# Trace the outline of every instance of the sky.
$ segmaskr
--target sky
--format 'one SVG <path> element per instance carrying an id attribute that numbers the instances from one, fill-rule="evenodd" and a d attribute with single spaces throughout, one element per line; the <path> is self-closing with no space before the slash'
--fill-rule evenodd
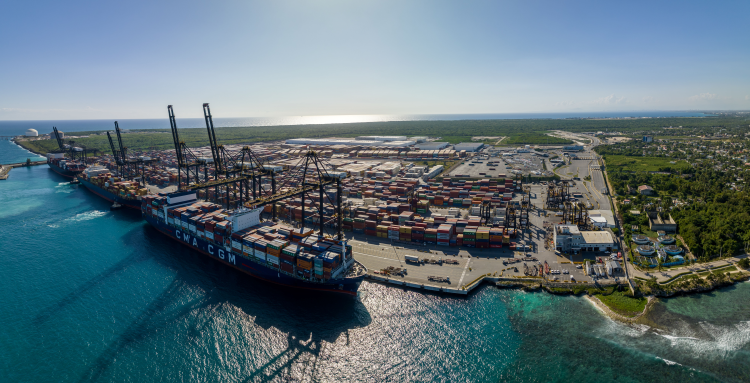
<path id="1" fill-rule="evenodd" d="M 750 33 L 747 27 L 750 1 L 474 1 L 406 0 L 138 1 L 67 1 L 0 1 L 0 120 L 165 118 L 167 104 L 173 104 L 179 117 L 202 117 L 202 103 L 210 101 L 213 117 L 252 117 L 318 115 L 514 113 L 673 110 L 750 110 Z"/>

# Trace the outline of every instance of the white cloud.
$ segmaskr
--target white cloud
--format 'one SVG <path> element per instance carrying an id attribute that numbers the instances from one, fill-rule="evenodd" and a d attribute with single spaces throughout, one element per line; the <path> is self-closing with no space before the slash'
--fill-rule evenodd
<path id="1" fill-rule="evenodd" d="M 746 100 L 750 100 L 750 95 L 746 95 L 745 98 Z"/>
<path id="2" fill-rule="evenodd" d="M 708 93 L 702 93 L 700 94 L 689 97 L 689 101 L 706 100 L 716 99 L 716 94 Z"/>
<path id="3" fill-rule="evenodd" d="M 643 102 L 648 103 L 653 102 L 653 97 L 651 96 L 646 96 L 644 97 L 643 98 Z"/>

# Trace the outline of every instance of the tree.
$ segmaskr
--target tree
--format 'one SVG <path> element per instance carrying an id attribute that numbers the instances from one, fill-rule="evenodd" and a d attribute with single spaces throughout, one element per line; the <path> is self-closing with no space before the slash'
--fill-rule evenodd
<path id="1" fill-rule="evenodd" d="M 661 258 L 659 257 L 657 257 L 657 260 L 658 270 L 661 271 L 663 266 L 663 262 Z"/>
<path id="2" fill-rule="evenodd" d="M 750 266 L 750 259 L 746 258 L 744 258 L 737 262 L 737 265 L 743 269 L 747 270 Z"/>

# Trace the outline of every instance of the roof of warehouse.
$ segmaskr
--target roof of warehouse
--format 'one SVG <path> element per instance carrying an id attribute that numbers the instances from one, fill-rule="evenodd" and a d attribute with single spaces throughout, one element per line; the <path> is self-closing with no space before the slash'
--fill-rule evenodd
<path id="1" fill-rule="evenodd" d="M 612 243 L 613 239 L 611 235 L 608 231 L 582 231 L 581 233 L 583 237 L 585 243 L 599 244 L 604 243 Z"/>

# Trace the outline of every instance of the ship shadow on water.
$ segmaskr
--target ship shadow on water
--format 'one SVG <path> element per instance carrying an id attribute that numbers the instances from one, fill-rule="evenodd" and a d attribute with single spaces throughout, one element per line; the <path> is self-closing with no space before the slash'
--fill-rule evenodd
<path id="1" fill-rule="evenodd" d="M 343 335 L 348 345 L 349 330 L 369 325 L 372 319 L 363 304 L 353 297 L 295 289 L 258 280 L 171 240 L 147 224 L 127 234 L 131 238 L 125 243 L 138 249 L 151 249 L 145 259 L 153 260 L 176 273 L 172 281 L 127 327 L 97 358 L 80 378 L 80 382 L 94 382 L 102 379 L 121 351 L 145 341 L 177 323 L 188 320 L 189 326 L 185 334 L 189 342 L 199 339 L 213 317 L 223 308 L 230 307 L 242 313 L 236 320 L 246 322 L 266 330 L 275 329 L 286 335 L 288 347 L 264 364 L 253 369 L 249 376 L 239 379 L 247 382 L 272 380 L 286 375 L 294 363 L 304 363 L 314 370 L 325 343 L 334 343 Z M 62 306 L 127 266 L 142 261 L 134 254 L 85 284 L 61 302 Z M 186 295 L 194 295 L 197 289 L 205 293 L 185 303 Z M 43 318 L 47 319 L 58 309 L 57 305 Z"/>

